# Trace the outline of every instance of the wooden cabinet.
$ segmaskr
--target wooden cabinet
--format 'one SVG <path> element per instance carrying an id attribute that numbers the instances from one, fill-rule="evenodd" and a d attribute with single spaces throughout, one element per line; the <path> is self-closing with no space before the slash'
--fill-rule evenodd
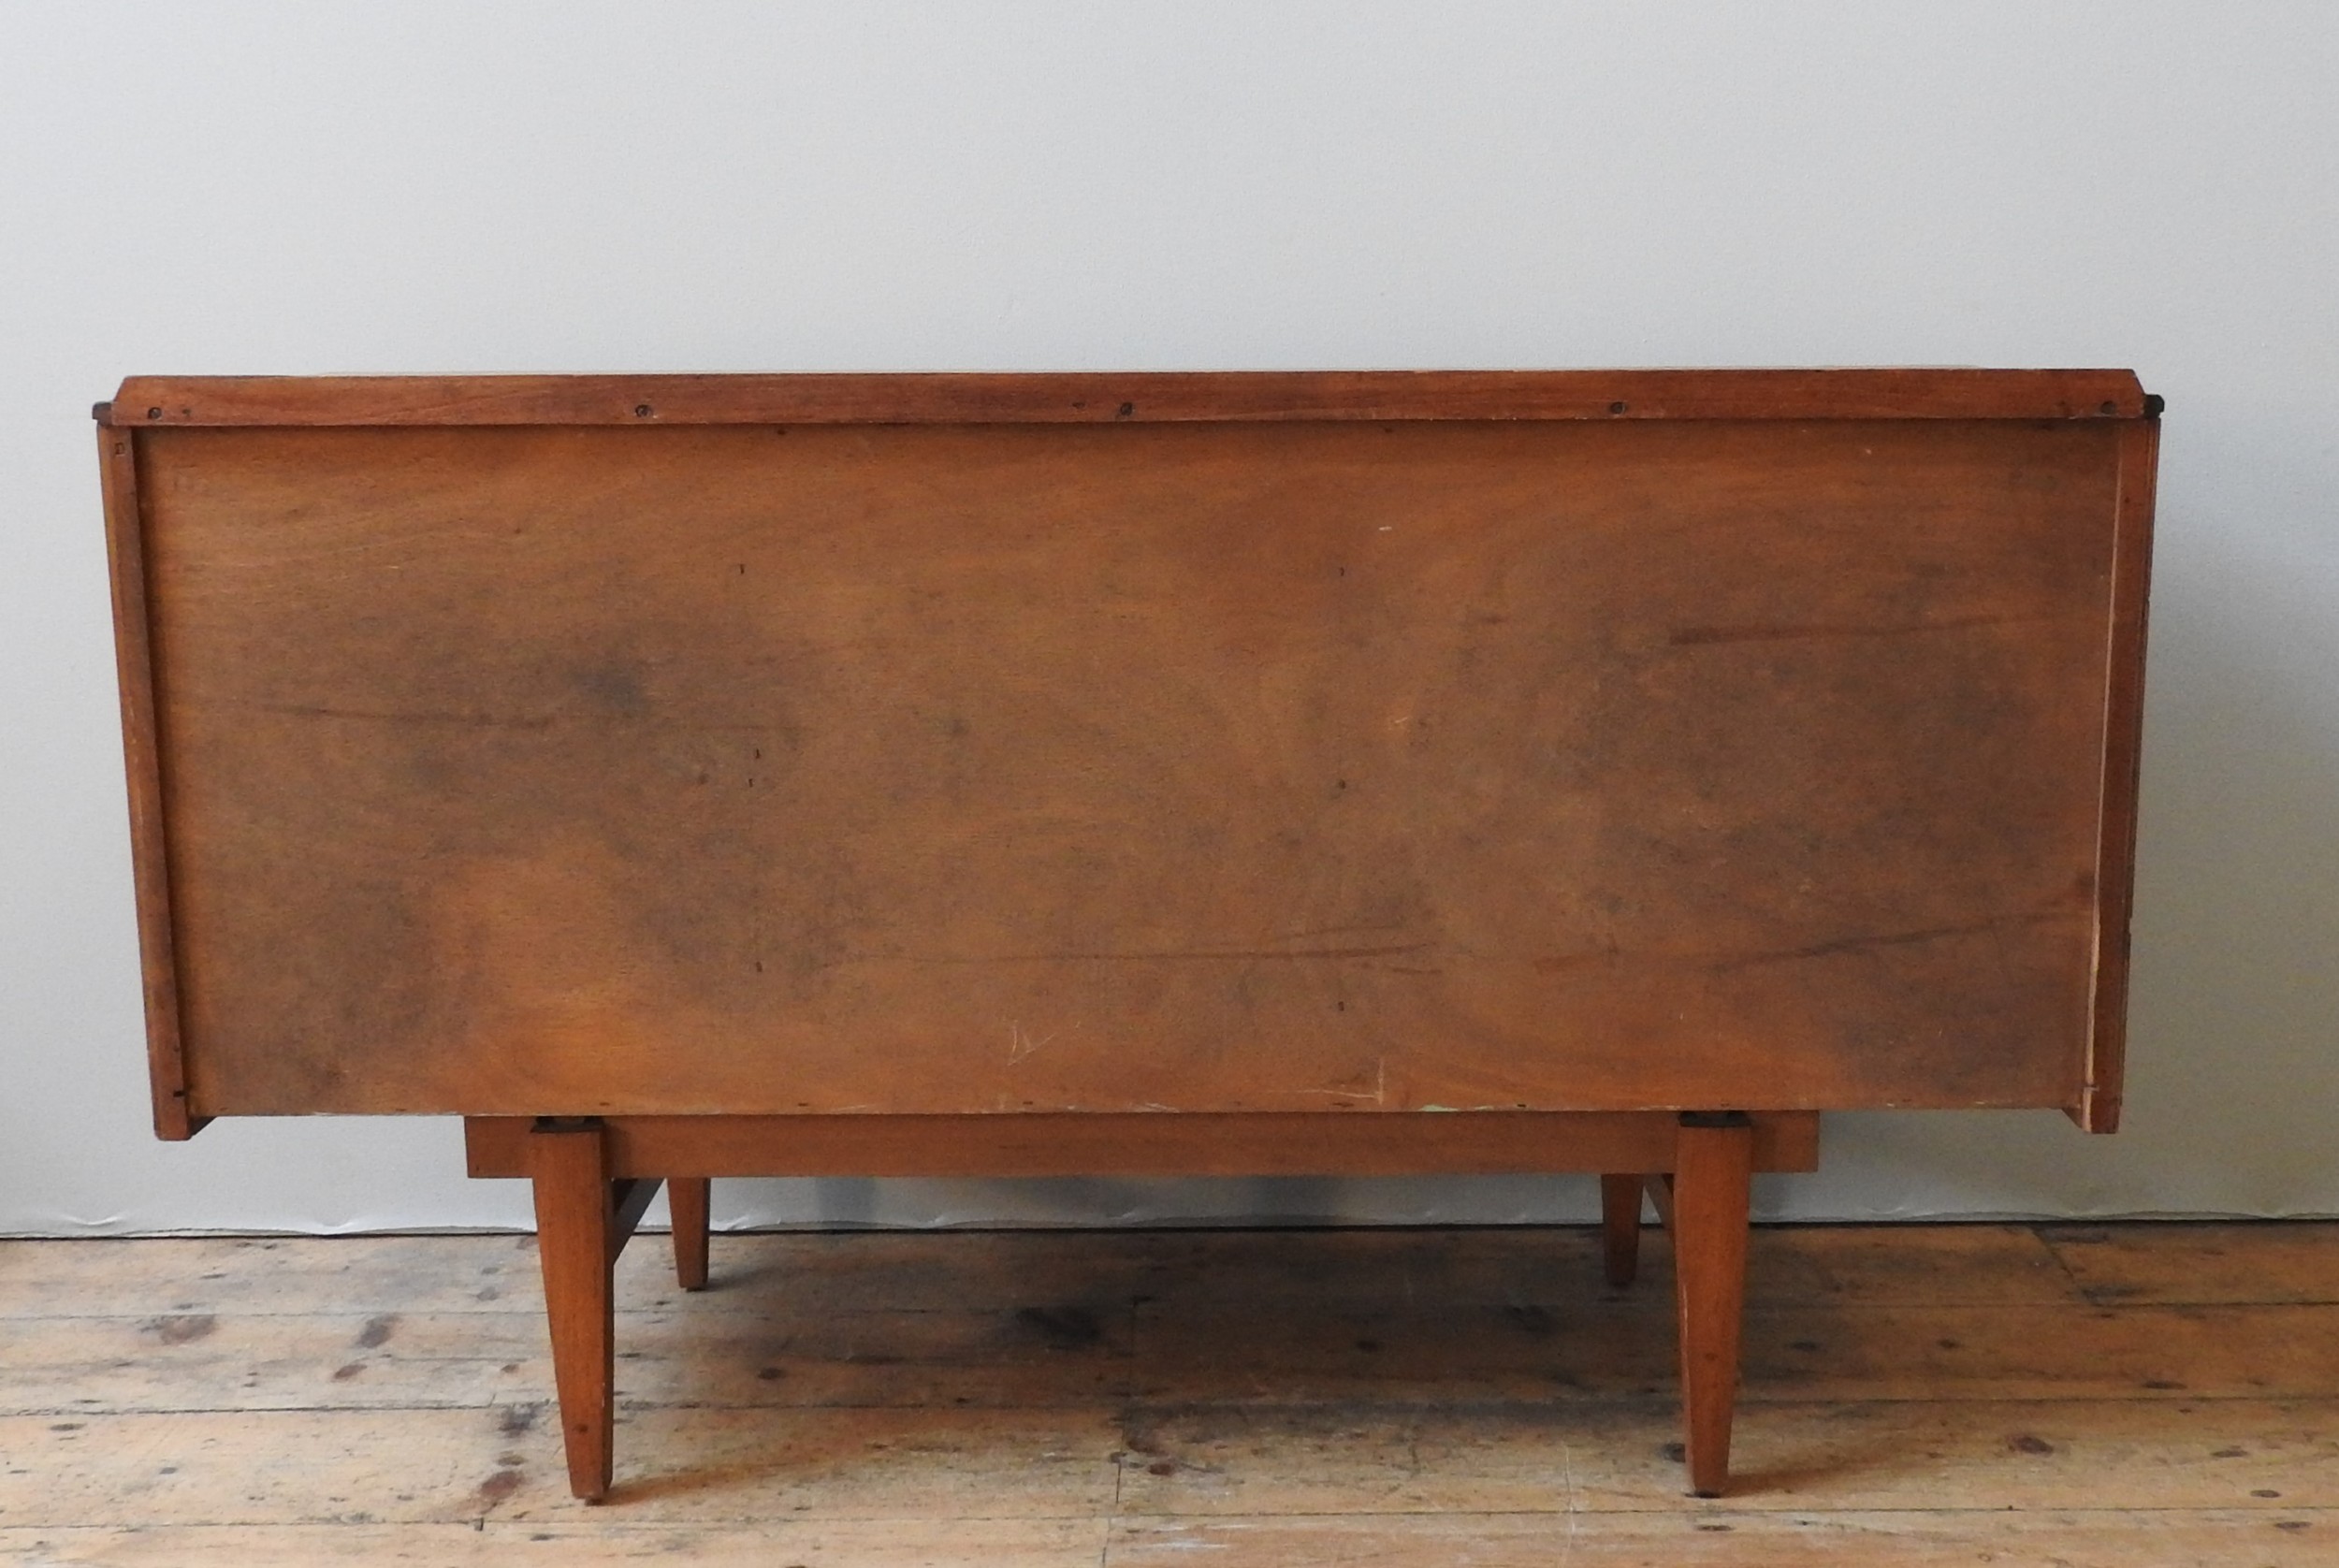
<path id="1" fill-rule="evenodd" d="M 2156 405 L 2126 371 L 1777 371 L 130 380 L 101 416 L 158 1129 L 183 1138 L 213 1115 L 340 1112 L 466 1115 L 474 1173 L 534 1177 L 575 1487 L 596 1496 L 609 1479 L 609 1259 L 658 1179 L 676 1181 L 686 1276 L 704 1273 L 705 1179 L 748 1173 L 1602 1171 L 1617 1270 L 1652 1178 L 1679 1227 L 1692 1477 L 1723 1484 L 1749 1170 L 1809 1169 L 1825 1109 L 2061 1107 L 2095 1131 L 2116 1120 Z"/>

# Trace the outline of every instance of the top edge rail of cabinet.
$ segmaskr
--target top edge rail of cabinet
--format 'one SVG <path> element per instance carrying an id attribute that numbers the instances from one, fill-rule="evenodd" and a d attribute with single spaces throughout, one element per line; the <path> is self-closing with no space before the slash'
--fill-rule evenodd
<path id="1" fill-rule="evenodd" d="M 1344 421 L 1890 420 L 1895 419 L 2131 420 L 2157 417 L 2161 405 L 2128 370 L 1884 369 L 595 375 L 130 377 L 94 416 L 113 428 L 931 424 Z"/>

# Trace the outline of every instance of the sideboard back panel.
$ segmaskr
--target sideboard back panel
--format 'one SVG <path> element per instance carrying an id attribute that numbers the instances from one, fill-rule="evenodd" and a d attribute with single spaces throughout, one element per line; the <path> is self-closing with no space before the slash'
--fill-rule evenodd
<path id="1" fill-rule="evenodd" d="M 2096 967 L 2120 420 L 1649 420 L 140 429 L 138 478 L 181 1029 L 191 1111 L 509 1113 L 2072 1106 L 2082 1097 Z"/>

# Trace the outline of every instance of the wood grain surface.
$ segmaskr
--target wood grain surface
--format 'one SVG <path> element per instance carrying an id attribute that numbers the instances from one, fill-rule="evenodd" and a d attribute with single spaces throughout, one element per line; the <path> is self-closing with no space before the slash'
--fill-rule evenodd
<path id="1" fill-rule="evenodd" d="M 137 436 L 180 987 L 192 1112 L 701 1113 L 2077 1106 L 2117 1046 L 2096 995 L 2106 814 L 2106 672 L 2133 646 L 2113 592 L 2126 419 L 1823 419 L 474 428 L 145 428 Z"/>
<path id="2" fill-rule="evenodd" d="M 1640 1285 L 1604 1293 L 1596 1229 L 718 1234 L 710 1291 L 678 1291 L 661 1248 L 636 1246 L 619 1267 L 621 1458 L 613 1508 L 568 1500 L 530 1239 L 514 1236 L 13 1241 L 0 1247 L 0 1561 L 170 1567 L 358 1562 L 1102 1563 L 1819 1563 L 1876 1568 L 1996 1561 L 2133 1568 L 2328 1564 L 2339 1511 L 2339 1225 L 2264 1224 L 1756 1227 L 1750 1258 L 1749 1361 L 1737 1450 L 1750 1489 L 1720 1503 L 1682 1496 L 1667 1361 L 1671 1240 L 1652 1230 Z"/>

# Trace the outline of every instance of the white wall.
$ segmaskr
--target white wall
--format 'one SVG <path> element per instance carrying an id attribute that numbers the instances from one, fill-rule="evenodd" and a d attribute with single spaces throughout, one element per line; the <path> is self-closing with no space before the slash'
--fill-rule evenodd
<path id="1" fill-rule="evenodd" d="M 2169 399 L 2148 723 L 2128 1132 L 2089 1140 L 2053 1114 L 1841 1117 L 1822 1176 L 1771 1183 L 1769 1211 L 1804 1215 L 2339 1211 L 2339 9 L 2321 3 L 1415 5 L 107 5 L 18 0 L 0 11 L 0 1231 L 508 1224 L 527 1212 L 513 1183 L 466 1183 L 452 1123 L 230 1123 L 182 1147 L 150 1141 L 96 482 L 86 410 L 126 372 L 1874 364 L 2134 365 Z M 1591 1198 L 1579 1181 L 1409 1183 L 730 1183 L 718 1211 L 761 1220 L 1093 1219 L 1260 1212 L 1400 1218 L 1577 1216 Z"/>

